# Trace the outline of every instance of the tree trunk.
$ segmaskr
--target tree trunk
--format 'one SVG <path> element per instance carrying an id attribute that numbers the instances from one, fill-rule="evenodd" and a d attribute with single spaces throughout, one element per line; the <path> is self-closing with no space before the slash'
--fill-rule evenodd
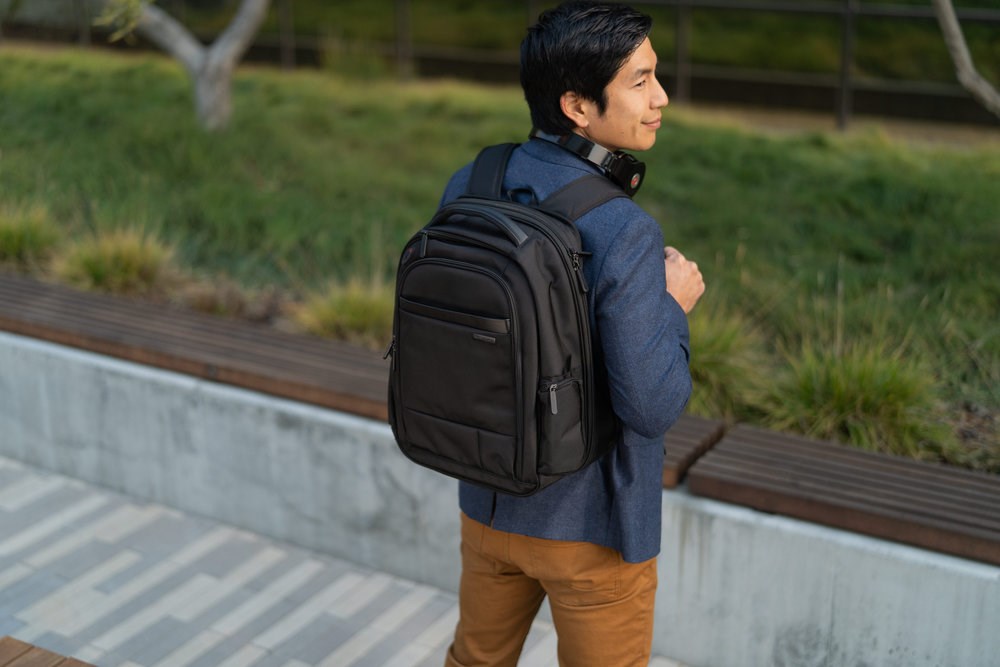
<path id="1" fill-rule="evenodd" d="M 237 64 L 249 46 L 266 16 L 270 0 L 242 0 L 236 15 L 228 26 L 212 45 L 205 47 L 181 24 L 167 13 L 152 4 L 145 4 L 135 29 L 180 61 L 187 71 L 193 83 L 196 115 L 201 126 L 208 131 L 222 130 L 227 126 L 232 112 L 231 90 L 233 73 Z"/>
<path id="2" fill-rule="evenodd" d="M 976 70 L 952 4 L 951 0 L 933 0 L 935 10 L 947 47 L 956 70 L 957 78 L 964 88 L 991 113 L 1000 118 L 1000 92 Z"/>
<path id="3" fill-rule="evenodd" d="M 213 64 L 209 60 L 197 74 L 194 81 L 194 90 L 196 115 L 200 126 L 209 131 L 223 130 L 228 124 L 232 111 L 231 90 L 232 68 L 224 64 Z"/>

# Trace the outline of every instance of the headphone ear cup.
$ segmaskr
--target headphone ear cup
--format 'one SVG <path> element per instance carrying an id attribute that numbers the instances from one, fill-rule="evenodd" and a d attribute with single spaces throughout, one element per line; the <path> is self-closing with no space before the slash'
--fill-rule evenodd
<path id="1" fill-rule="evenodd" d="M 616 152 L 607 169 L 607 174 L 610 179 L 622 188 L 629 197 L 633 197 L 643 183 L 646 169 L 646 165 L 627 153 Z"/>
<path id="2" fill-rule="evenodd" d="M 528 137 L 535 139 L 540 139 L 560 146 L 574 154 L 598 166 L 606 177 L 621 188 L 630 197 L 634 196 L 644 180 L 646 165 L 631 155 L 620 151 L 613 153 L 575 133 L 563 135 L 551 135 L 533 127 Z"/>

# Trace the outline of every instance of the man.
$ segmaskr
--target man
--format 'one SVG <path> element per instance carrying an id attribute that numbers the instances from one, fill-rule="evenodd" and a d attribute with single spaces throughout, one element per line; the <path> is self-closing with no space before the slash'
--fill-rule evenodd
<path id="1" fill-rule="evenodd" d="M 506 496 L 466 483 L 460 483 L 463 569 L 460 586 L 460 618 L 446 664 L 455 667 L 516 665 L 527 631 L 546 594 L 549 598 L 557 634 L 560 666 L 615 667 L 647 664 L 650 655 L 661 517 L 662 444 L 664 433 L 682 412 L 690 393 L 687 313 L 705 290 L 698 267 L 673 248 L 664 248 L 661 228 L 629 198 L 617 198 L 585 214 L 577 222 L 585 249 L 593 254 L 585 266 L 592 321 L 600 337 L 615 411 L 622 421 L 622 440 L 606 457 L 530 497 Z M 650 149 L 669 99 L 655 76 L 657 58 L 648 37 L 652 19 L 627 7 L 571 2 L 543 13 L 521 45 L 521 81 L 537 135 L 514 151 L 504 181 L 504 191 L 519 199 L 540 201 L 574 179 L 603 170 L 557 142 L 572 133 L 609 151 Z M 466 191 L 470 170 L 468 166 L 454 175 L 443 196 L 445 203 Z"/>

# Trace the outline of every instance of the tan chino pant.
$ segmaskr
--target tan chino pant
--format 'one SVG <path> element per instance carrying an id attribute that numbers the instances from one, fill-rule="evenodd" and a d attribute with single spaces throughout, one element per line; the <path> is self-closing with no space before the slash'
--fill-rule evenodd
<path id="1" fill-rule="evenodd" d="M 625 563 L 616 550 L 584 542 L 569 542 L 528 537 L 495 530 L 462 515 L 462 572 L 459 595 L 460 615 L 454 642 L 448 652 L 446 667 L 515 667 L 531 624 L 543 600 L 548 595 L 558 639 L 558 655 L 560 667 L 646 667 L 650 657 L 657 573 L 655 558 L 640 564 Z"/>

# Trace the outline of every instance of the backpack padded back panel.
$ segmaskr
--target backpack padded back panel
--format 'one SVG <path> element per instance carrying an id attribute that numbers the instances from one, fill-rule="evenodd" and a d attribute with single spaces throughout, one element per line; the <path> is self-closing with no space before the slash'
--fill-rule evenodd
<path id="1" fill-rule="evenodd" d="M 445 205 L 405 246 L 398 265 L 389 392 L 389 420 L 401 451 L 415 462 L 454 477 L 512 495 L 529 495 L 595 461 L 618 441 L 619 423 L 611 408 L 604 370 L 590 327 L 586 284 L 581 266 L 586 256 L 573 220 L 624 192 L 605 178 L 595 175 L 579 179 L 533 207 L 500 198 L 503 173 L 515 143 L 485 148 L 475 162 L 468 193 Z"/>

